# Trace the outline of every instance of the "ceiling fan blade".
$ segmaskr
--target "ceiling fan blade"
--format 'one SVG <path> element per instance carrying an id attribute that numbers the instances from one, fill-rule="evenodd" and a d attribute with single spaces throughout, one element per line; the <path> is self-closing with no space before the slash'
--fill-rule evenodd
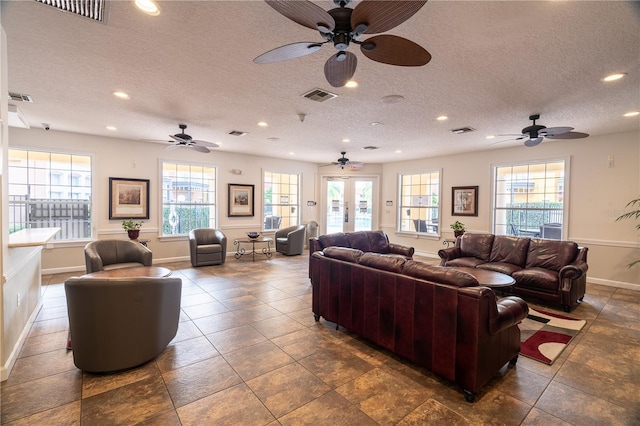
<path id="1" fill-rule="evenodd" d="M 253 60 L 254 63 L 259 64 L 275 63 L 308 55 L 317 51 L 321 48 L 324 43 L 308 42 L 297 42 L 278 47 L 260 55 Z"/>
<path id="2" fill-rule="evenodd" d="M 351 79 L 355 72 L 357 64 L 357 57 L 353 53 L 346 51 L 342 51 L 332 56 L 326 61 L 324 68 L 325 77 L 330 84 L 334 87 L 342 87 Z M 341 61 L 339 56 L 343 56 Z"/>
<path id="3" fill-rule="evenodd" d="M 390 1 L 381 1 L 363 0 L 354 9 L 351 16 L 351 22 L 352 28 L 356 29 L 359 25 L 364 24 L 368 27 L 360 33 L 372 34 L 385 32 L 401 24 L 415 14 L 428 0 Z"/>
<path id="4" fill-rule="evenodd" d="M 182 146 L 183 145 L 175 144 L 171 144 L 173 145 L 166 146 L 165 149 L 166 150 L 174 150 Z"/>
<path id="5" fill-rule="evenodd" d="M 543 136 L 549 137 L 569 132 L 570 132 L 574 129 L 571 127 L 553 127 L 549 128 L 546 128 L 539 131 L 539 134 Z"/>
<path id="6" fill-rule="evenodd" d="M 361 44 L 361 52 L 367 57 L 375 61 L 387 64 L 401 66 L 422 66 L 428 63 L 431 59 L 431 54 L 419 45 L 407 39 L 392 35 L 380 35 L 369 38 Z"/>
<path id="7" fill-rule="evenodd" d="M 529 139 L 525 141 L 524 145 L 528 147 L 532 147 L 537 145 L 541 143 L 543 139 L 543 137 L 538 137 L 534 139 Z"/>
<path id="8" fill-rule="evenodd" d="M 191 142 L 198 145 L 203 146 L 216 148 L 220 146 L 219 145 L 215 143 L 201 140 L 192 140 Z"/>
<path id="9" fill-rule="evenodd" d="M 192 144 L 191 145 L 187 145 L 187 147 L 195 150 L 201 152 L 205 153 L 209 153 L 210 151 L 209 149 L 203 146 Z"/>
<path id="10" fill-rule="evenodd" d="M 322 25 L 332 31 L 335 27 L 335 22 L 332 16 L 323 9 L 307 0 L 299 0 L 295 1 L 285 0 L 265 0 L 267 4 L 286 17 L 299 24 L 312 29 L 318 29 L 318 25 Z"/>
<path id="11" fill-rule="evenodd" d="M 585 133 L 579 132 L 573 132 L 569 132 L 563 133 L 551 136 L 547 136 L 547 138 L 554 139 L 574 139 L 585 138 L 589 136 L 590 135 Z"/>
<path id="12" fill-rule="evenodd" d="M 189 140 L 191 138 L 184 137 L 184 138 L 179 136 L 182 136 L 178 134 L 179 135 L 169 135 L 169 137 L 178 142 L 185 142 Z M 186 134 L 185 136 L 187 136 Z"/>

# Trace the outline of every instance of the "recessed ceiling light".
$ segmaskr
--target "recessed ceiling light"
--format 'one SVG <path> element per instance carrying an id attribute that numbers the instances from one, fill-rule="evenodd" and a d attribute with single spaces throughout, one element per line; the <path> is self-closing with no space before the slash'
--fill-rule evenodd
<path id="1" fill-rule="evenodd" d="M 494 139 L 495 137 L 495 135 L 488 135 L 484 138 L 489 139 Z"/>
<path id="2" fill-rule="evenodd" d="M 380 122 L 373 122 L 372 121 L 371 126 L 378 126 L 384 124 Z"/>
<path id="3" fill-rule="evenodd" d="M 398 149 L 399 150 L 395 150 L 395 153 L 402 153 L 402 151 Z"/>
<path id="4" fill-rule="evenodd" d="M 266 127 L 269 125 L 266 122 L 262 121 L 261 121 L 257 123 L 258 126 L 262 127 Z"/>
<path id="5" fill-rule="evenodd" d="M 358 87 L 359 83 L 353 80 L 349 80 L 345 85 L 345 87 L 350 88 L 354 88 Z"/>
<path id="6" fill-rule="evenodd" d="M 444 121 L 448 119 L 448 116 L 444 115 L 441 115 L 437 117 L 437 120 L 440 121 Z"/>
<path id="7" fill-rule="evenodd" d="M 624 117 L 634 117 L 640 115 L 640 111 L 632 111 L 624 114 Z"/>
<path id="8" fill-rule="evenodd" d="M 126 100 L 130 99 L 129 93 L 128 95 L 127 93 L 120 91 L 114 91 L 112 94 L 117 97 L 121 99 L 125 99 Z"/>
<path id="9" fill-rule="evenodd" d="M 135 3 L 136 7 L 145 13 L 152 16 L 157 16 L 160 12 L 158 7 L 154 1 L 150 0 L 135 0 Z"/>
<path id="10" fill-rule="evenodd" d="M 293 156 L 296 154 L 293 152 L 289 152 L 289 155 Z"/>
<path id="11" fill-rule="evenodd" d="M 117 131 L 117 128 L 114 126 L 106 126 L 106 129 L 112 131 Z"/>
<path id="12" fill-rule="evenodd" d="M 608 82 L 616 81 L 617 80 L 621 79 L 626 76 L 626 73 L 613 73 L 615 74 L 611 74 L 603 78 L 603 81 Z"/>
<path id="13" fill-rule="evenodd" d="M 346 138 L 342 139 L 342 142 L 347 143 L 351 142 L 350 141 L 350 139 Z"/>

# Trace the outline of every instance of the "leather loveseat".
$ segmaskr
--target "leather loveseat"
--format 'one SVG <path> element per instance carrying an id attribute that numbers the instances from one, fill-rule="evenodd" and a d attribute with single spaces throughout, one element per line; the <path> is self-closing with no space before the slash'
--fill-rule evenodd
<path id="1" fill-rule="evenodd" d="M 575 242 L 543 239 L 534 239 L 502 235 L 466 233 L 457 239 L 454 247 L 440 250 L 441 266 L 481 268 L 510 275 L 517 282 L 508 290 L 515 294 L 561 304 L 567 313 L 583 299 L 586 287 L 587 259 L 587 248 L 578 246 Z"/>
<path id="2" fill-rule="evenodd" d="M 398 256 L 364 252 L 356 249 L 335 247 L 312 253 L 312 308 L 317 322 L 321 317 L 365 338 L 382 347 L 458 384 L 464 391 L 466 401 L 473 402 L 477 391 L 486 383 L 508 362 L 515 365 L 520 349 L 520 331 L 517 324 L 528 315 L 528 306 L 521 298 L 510 296 L 497 301 L 492 289 L 479 286 L 474 277 L 455 269 L 429 265 Z"/>

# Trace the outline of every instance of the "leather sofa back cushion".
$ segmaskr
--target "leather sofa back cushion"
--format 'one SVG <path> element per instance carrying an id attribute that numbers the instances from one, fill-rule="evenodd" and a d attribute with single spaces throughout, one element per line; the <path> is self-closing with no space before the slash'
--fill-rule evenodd
<path id="1" fill-rule="evenodd" d="M 371 249 L 372 252 L 381 253 L 389 253 L 389 242 L 386 234 L 382 231 L 368 231 L 368 237 L 370 241 Z"/>
<path id="2" fill-rule="evenodd" d="M 417 261 L 410 260 L 405 263 L 403 270 L 403 274 L 408 276 L 433 282 L 451 285 L 458 287 L 469 287 L 478 286 L 478 282 L 475 277 L 467 273 L 446 267 L 438 266 L 433 266 Z"/>
<path id="3" fill-rule="evenodd" d="M 369 242 L 368 232 L 362 231 L 357 232 L 347 233 L 346 236 L 350 247 L 353 248 L 359 249 L 365 252 L 373 252 L 371 245 L 370 240 Z"/>
<path id="4" fill-rule="evenodd" d="M 318 237 L 318 241 L 319 241 L 322 249 L 332 246 L 345 247 L 350 247 L 349 242 L 345 234 L 340 232 L 341 233 L 337 233 L 322 235 Z"/>
<path id="5" fill-rule="evenodd" d="M 526 268 L 536 267 L 558 271 L 564 266 L 572 263 L 576 258 L 578 251 L 578 247 L 575 242 L 567 241 L 550 240 L 542 239 L 533 239 L 530 241 L 526 264 Z"/>
<path id="6" fill-rule="evenodd" d="M 394 255 L 388 255 L 368 252 L 370 253 L 365 253 L 359 258 L 358 262 L 359 264 L 377 269 L 397 273 L 401 273 L 403 269 L 406 259 L 400 256 Z"/>
<path id="7" fill-rule="evenodd" d="M 364 254 L 361 250 L 344 247 L 332 247 L 324 248 L 323 252 L 326 257 L 334 258 L 340 260 L 349 262 L 354 263 L 358 262 L 358 259 Z"/>
<path id="8" fill-rule="evenodd" d="M 495 235 L 489 261 L 492 262 L 502 262 L 517 265 L 523 267 L 527 259 L 529 244 L 530 239 L 501 235 Z"/>
<path id="9" fill-rule="evenodd" d="M 477 234 L 465 233 L 460 240 L 461 257 L 474 257 L 485 261 L 489 261 L 494 238 L 494 234 Z"/>

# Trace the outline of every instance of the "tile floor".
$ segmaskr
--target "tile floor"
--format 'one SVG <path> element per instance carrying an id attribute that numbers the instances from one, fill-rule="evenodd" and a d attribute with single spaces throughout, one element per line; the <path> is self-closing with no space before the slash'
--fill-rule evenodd
<path id="1" fill-rule="evenodd" d="M 310 311 L 311 295 L 306 255 L 288 258 L 277 254 L 271 260 L 239 261 L 231 258 L 222 266 L 191 268 L 188 263 L 165 264 L 183 279 L 182 313 L 177 337 L 158 358 L 138 368 L 117 374 L 97 375 L 83 373 L 74 366 L 71 352 L 65 349 L 68 324 L 63 283 L 68 275 L 43 276 L 43 306 L 9 378 L 1 386 L 1 423 L 16 425 L 131 425 L 314 424 L 321 425 L 416 424 L 468 425 L 472 424 L 537 425 L 640 425 L 640 292 L 589 284 L 584 303 L 570 314 L 587 320 L 587 325 L 551 367 L 520 356 L 516 369 L 506 368 L 481 390 L 475 404 L 466 403 L 459 389 L 444 380 L 371 345 L 323 320 L 316 324 Z"/>

